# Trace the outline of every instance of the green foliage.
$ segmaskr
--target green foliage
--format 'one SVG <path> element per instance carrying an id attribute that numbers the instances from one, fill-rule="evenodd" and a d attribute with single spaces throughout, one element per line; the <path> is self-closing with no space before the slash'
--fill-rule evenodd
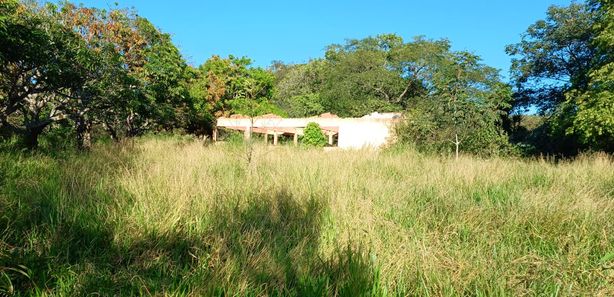
<path id="1" fill-rule="evenodd" d="M 343 45 L 332 44 L 326 51 L 325 59 L 313 60 L 306 64 L 292 65 L 274 64 L 273 68 L 278 78 L 277 83 L 278 92 L 276 101 L 291 115 L 302 116 L 309 116 L 326 111 L 343 116 L 361 116 L 376 111 L 382 112 L 399 111 L 408 108 L 412 98 L 424 95 L 426 91 L 427 70 L 436 66 L 437 53 L 449 52 L 449 44 L 446 40 L 433 41 L 418 37 L 410 42 L 404 42 L 400 37 L 393 34 L 385 34 L 358 40 L 349 40 Z"/>
<path id="2" fill-rule="evenodd" d="M 328 47 L 325 55 L 328 66 L 325 72 L 325 79 L 323 84 L 321 96 L 324 100 L 325 109 L 343 116 L 361 116 L 376 111 L 382 112 L 400 110 L 405 106 L 406 100 L 414 95 L 411 89 L 414 87 L 413 78 L 405 73 L 405 69 L 401 65 L 404 61 L 395 58 L 397 53 L 409 46 L 404 44 L 400 37 L 392 35 L 380 35 L 375 37 L 371 37 L 360 40 L 350 40 L 344 45 L 332 45 Z M 404 92 L 407 87 L 408 92 Z"/>
<path id="3" fill-rule="evenodd" d="M 276 93 L 273 101 L 284 110 L 285 110 L 290 117 L 307 117 L 321 114 L 325 112 L 322 99 L 320 97 L 323 80 L 323 72 L 327 64 L 322 60 L 313 60 L 306 64 L 290 65 L 279 64 L 274 65 L 274 72 L 276 76 Z"/>
<path id="4" fill-rule="evenodd" d="M 537 21 L 529 27 L 519 43 L 507 46 L 506 51 L 509 55 L 513 56 L 511 69 L 512 77 L 516 87 L 515 104 L 517 108 L 525 108 L 531 105 L 538 107 L 542 113 L 552 113 L 565 99 L 564 93 L 571 89 L 584 89 L 587 83 L 588 71 L 595 61 L 595 48 L 592 43 L 594 26 L 596 15 L 588 4 L 580 3 L 574 3 L 566 7 L 551 6 L 548 10 L 546 19 Z"/>
<path id="5" fill-rule="evenodd" d="M 577 108 L 575 116 L 566 132 L 579 135 L 582 142 L 593 148 L 614 152 L 614 3 L 610 1 L 603 1 L 598 20 L 593 29 L 597 32 L 594 43 L 602 60 L 598 65 L 592 68 L 588 75 L 588 84 L 586 90 L 582 91 L 573 90 L 567 94 L 568 104 L 575 104 Z"/>
<path id="6" fill-rule="evenodd" d="M 519 109 L 529 106 L 536 106 L 549 118 L 537 132 L 541 134 L 528 138 L 538 141 L 532 144 L 542 152 L 553 153 L 574 154 L 583 149 L 614 151 L 614 110 L 612 90 L 612 59 L 614 59 L 612 36 L 612 1 L 589 1 L 585 3 L 574 3 L 566 7 L 550 7 L 546 18 L 529 27 L 521 42 L 507 47 L 507 52 L 516 57 L 513 61 L 512 68 L 513 78 L 516 84 L 515 107 Z"/>
<path id="7" fill-rule="evenodd" d="M 412 144 L 420 150 L 440 152 L 452 152 L 458 140 L 460 152 L 466 152 L 483 155 L 506 153 L 509 149 L 506 135 L 501 126 L 501 121 L 511 98 L 511 91 L 508 85 L 501 82 L 497 70 L 481 64 L 479 57 L 465 52 L 450 52 L 444 51 L 431 54 L 435 56 L 424 56 L 423 58 L 432 61 L 429 68 L 434 70 L 427 69 L 423 75 L 431 78 L 424 82 L 426 94 L 412 99 L 414 105 L 407 110 L 405 122 L 397 126 L 396 131 L 400 141 Z"/>
<path id="8" fill-rule="evenodd" d="M 185 127 L 188 121 L 186 114 L 190 112 L 190 99 L 186 78 L 189 77 L 188 66 L 178 50 L 172 42 L 169 34 L 163 33 L 156 28 L 146 19 L 138 17 L 136 21 L 137 29 L 149 46 L 144 49 L 144 61 L 143 68 L 136 74 L 142 87 L 142 101 L 134 103 L 135 113 L 140 114 L 142 125 L 146 122 L 149 127 L 140 128 L 146 130 L 170 130 Z"/>
<path id="9" fill-rule="evenodd" d="M 251 67 L 251 60 L 245 57 L 238 58 L 231 55 L 226 59 L 214 56 L 201 65 L 196 72 L 196 77 L 192 85 L 191 92 L 201 111 L 209 113 L 214 117 L 227 116 L 234 114 L 242 114 L 250 116 L 255 116 L 268 113 L 285 114 L 270 101 L 273 97 L 275 77 L 271 72 L 260 68 Z"/>
<path id="10" fill-rule="evenodd" d="M 167 34 L 162 33 L 146 20 L 127 10 L 103 10 L 74 5 L 70 2 L 42 6 L 35 2 L 4 2 L 0 8 L 4 10 L 0 28 L 0 40 L 3 45 L 0 55 L 3 60 L 0 76 L 0 129 L 23 136 L 28 147 L 37 147 L 39 135 L 46 133 L 69 122 L 75 127 L 77 142 L 81 147 L 88 147 L 95 124 L 105 129 L 114 138 L 137 135 L 149 131 L 171 130 L 186 125 L 180 115 L 187 113 L 185 107 L 189 101 L 185 84 L 186 64 Z"/>
<path id="11" fill-rule="evenodd" d="M 322 147 L 326 145 L 327 139 L 320 127 L 317 123 L 311 122 L 304 128 L 304 134 L 302 137 L 302 143 L 308 146 L 318 147 Z"/>
<path id="12" fill-rule="evenodd" d="M 306 117 L 318 115 L 325 113 L 325 109 L 322 104 L 322 102 L 318 93 L 309 93 L 311 94 L 299 95 L 289 97 L 286 101 L 282 103 L 281 108 L 287 111 L 289 117 Z"/>
<path id="13" fill-rule="evenodd" d="M 28 147 L 37 146 L 37 139 L 44 129 L 52 123 L 67 118 L 66 110 L 70 100 L 60 94 L 66 90 L 75 88 L 84 83 L 85 72 L 77 66 L 81 57 L 76 54 L 85 43 L 69 29 L 58 22 L 53 12 L 34 3 L 23 4 L 16 1 L 3 1 L 0 5 L 0 14 L 4 17 L 0 19 L 0 129 L 0 135 L 20 135 Z"/>
<path id="14" fill-rule="evenodd" d="M 265 98 L 261 98 L 257 100 L 250 99 L 244 98 L 238 98 L 234 99 L 228 100 L 227 105 L 233 114 L 239 114 L 251 116 L 256 116 L 268 114 L 274 114 L 282 116 L 286 116 L 286 113 L 282 109 Z"/>

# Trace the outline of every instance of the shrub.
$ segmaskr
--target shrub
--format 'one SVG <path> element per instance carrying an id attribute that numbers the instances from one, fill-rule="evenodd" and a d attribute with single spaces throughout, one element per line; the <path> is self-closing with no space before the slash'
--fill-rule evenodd
<path id="1" fill-rule="evenodd" d="M 513 147 L 509 142 L 506 134 L 499 126 L 498 120 L 495 116 L 480 118 L 475 117 L 464 119 L 456 124 L 444 111 L 425 108 L 419 106 L 406 112 L 404 121 L 395 126 L 396 137 L 400 143 L 411 145 L 421 152 L 432 153 L 453 154 L 455 149 L 454 141 L 457 135 L 460 142 L 459 151 L 462 153 L 482 156 L 507 155 L 513 153 Z"/>
<path id="2" fill-rule="evenodd" d="M 302 138 L 302 143 L 309 146 L 322 147 L 326 145 L 327 141 L 326 137 L 317 123 L 311 122 L 307 124 L 304 130 L 304 134 Z"/>

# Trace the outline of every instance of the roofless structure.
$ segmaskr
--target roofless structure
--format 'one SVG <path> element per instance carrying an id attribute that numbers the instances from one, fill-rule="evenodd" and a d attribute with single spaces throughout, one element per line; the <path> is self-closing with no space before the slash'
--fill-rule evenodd
<path id="1" fill-rule="evenodd" d="M 253 133 L 263 134 L 265 142 L 269 142 L 270 134 L 273 139 L 273 144 L 277 145 L 279 135 L 293 136 L 294 144 L 298 144 L 298 136 L 303 134 L 303 129 L 311 122 L 317 123 L 328 138 L 329 145 L 335 145 L 335 137 L 337 141 L 337 146 L 341 148 L 363 148 L 367 147 L 378 148 L 390 141 L 393 125 L 400 120 L 400 113 L 380 113 L 376 112 L 359 118 L 341 118 L 333 114 L 327 113 L 315 117 L 303 118 L 284 118 L 272 114 L 256 117 L 251 117 L 240 115 L 233 115 L 229 117 L 222 117 L 217 119 L 217 127 L 214 131 L 213 139 L 217 140 L 217 128 L 222 128 L 243 131 L 246 139 L 250 139 Z"/>

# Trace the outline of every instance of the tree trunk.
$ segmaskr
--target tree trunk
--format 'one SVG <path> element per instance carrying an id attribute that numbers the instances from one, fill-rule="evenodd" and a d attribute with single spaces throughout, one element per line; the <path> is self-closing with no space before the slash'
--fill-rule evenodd
<path id="1" fill-rule="evenodd" d="M 87 119 L 83 116 L 81 116 L 77 119 L 76 123 L 77 145 L 79 150 L 83 150 L 85 151 L 91 149 L 91 121 Z"/>
<path id="2" fill-rule="evenodd" d="M 24 136 L 24 143 L 27 149 L 28 149 L 32 150 L 37 148 L 39 143 L 38 138 L 42 132 L 44 128 L 44 126 L 42 127 L 35 127 L 26 129 Z"/>
<path id="3" fill-rule="evenodd" d="M 104 123 L 104 127 L 105 129 L 109 134 L 111 138 L 114 142 L 119 142 L 119 136 L 117 132 L 113 127 L 114 126 L 107 124 L 109 123 Z"/>

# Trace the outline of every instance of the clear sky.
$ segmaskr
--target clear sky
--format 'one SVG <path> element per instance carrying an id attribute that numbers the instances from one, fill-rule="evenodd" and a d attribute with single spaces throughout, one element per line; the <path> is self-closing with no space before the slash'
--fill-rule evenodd
<path id="1" fill-rule="evenodd" d="M 361 38 L 382 33 L 395 33 L 408 40 L 417 35 L 423 35 L 429 38 L 449 38 L 455 50 L 468 50 L 481 56 L 486 64 L 498 68 L 505 77 L 508 73 L 510 59 L 504 52 L 505 45 L 519 41 L 521 35 L 529 25 L 544 18 L 548 5 L 568 5 L 571 0 L 475 0 L 457 1 L 453 0 L 357 1 L 312 0 L 308 1 L 210 1 L 186 0 L 164 1 L 140 0 L 75 0 L 89 6 L 104 8 L 115 7 L 115 2 L 121 7 L 135 8 L 139 14 L 147 18 L 164 31 L 172 35 L 174 41 L 190 64 L 199 65 L 214 54 L 225 56 L 230 54 L 250 57 L 256 66 L 269 66 L 272 60 L 280 60 L 289 63 L 299 63 L 323 56 L 325 47 L 333 43 L 343 43 L 345 39 Z"/>

